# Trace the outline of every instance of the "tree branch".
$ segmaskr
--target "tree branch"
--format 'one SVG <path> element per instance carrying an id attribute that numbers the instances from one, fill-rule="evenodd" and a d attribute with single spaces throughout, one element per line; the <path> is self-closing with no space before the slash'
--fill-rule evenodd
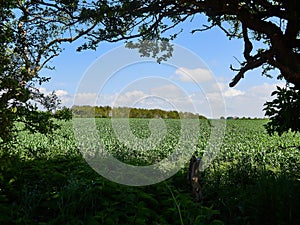
<path id="1" fill-rule="evenodd" d="M 250 54 L 253 48 L 253 46 L 250 40 L 249 40 L 247 28 L 245 25 L 242 25 L 242 29 L 244 41 L 244 56 L 247 61 L 249 61 L 253 59 L 251 55 L 250 57 Z"/>
<path id="2" fill-rule="evenodd" d="M 230 87 L 234 87 L 240 80 L 242 78 L 244 78 L 244 74 L 248 71 L 259 67 L 261 66 L 268 61 L 269 58 L 271 58 L 272 52 L 269 50 L 268 50 L 263 53 L 259 53 L 255 56 L 250 61 L 246 61 L 244 66 L 237 71 L 239 71 L 237 75 L 233 78 L 229 85 Z"/>
<path id="3" fill-rule="evenodd" d="M 79 34 L 73 37 L 63 38 L 58 38 L 51 41 L 46 45 L 45 45 L 43 49 L 40 50 L 37 56 L 35 61 L 35 65 L 38 67 L 38 71 L 42 69 L 44 65 L 56 55 L 57 54 L 54 54 L 47 59 L 46 59 L 42 65 L 43 66 L 39 66 L 41 63 L 41 59 L 45 51 L 45 49 L 49 49 L 49 48 L 57 43 L 68 42 L 72 42 L 87 34 L 95 28 L 97 24 L 95 23 L 89 28 L 84 31 L 77 33 Z"/>

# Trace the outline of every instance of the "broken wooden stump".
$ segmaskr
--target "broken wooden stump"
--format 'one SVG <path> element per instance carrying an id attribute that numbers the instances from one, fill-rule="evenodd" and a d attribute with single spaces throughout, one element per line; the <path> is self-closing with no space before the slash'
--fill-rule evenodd
<path id="1" fill-rule="evenodd" d="M 196 157 L 194 154 L 190 160 L 188 173 L 187 178 L 189 183 L 192 187 L 192 194 L 195 198 L 196 201 L 198 201 L 202 199 L 203 198 L 201 188 L 199 181 L 199 169 L 201 161 L 201 159 Z"/>

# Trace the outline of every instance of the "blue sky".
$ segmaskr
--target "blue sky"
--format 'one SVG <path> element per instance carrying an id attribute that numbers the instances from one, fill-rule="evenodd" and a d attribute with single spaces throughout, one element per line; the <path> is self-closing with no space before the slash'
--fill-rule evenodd
<path id="1" fill-rule="evenodd" d="M 223 31 L 217 28 L 203 32 L 189 33 L 193 29 L 206 20 L 201 17 L 196 17 L 192 22 L 188 21 L 180 25 L 179 29 L 183 27 L 183 31 L 174 42 L 180 51 L 187 52 L 188 57 L 192 56 L 195 60 L 188 59 L 176 60 L 176 65 L 172 65 L 168 62 L 160 64 L 142 59 L 126 65 L 127 59 L 132 53 L 118 54 L 118 48 L 122 50 L 123 43 L 101 43 L 96 51 L 89 50 L 82 52 L 76 52 L 76 48 L 82 41 L 64 45 L 65 50 L 50 63 L 56 67 L 54 71 L 43 69 L 41 75 L 50 76 L 51 80 L 40 88 L 46 93 L 55 90 L 60 97 L 63 105 L 70 106 L 74 105 L 74 98 L 76 104 L 88 104 L 158 108 L 170 110 L 189 111 L 197 112 L 209 117 L 229 116 L 264 117 L 262 109 L 264 102 L 271 99 L 270 95 L 277 85 L 284 85 L 279 81 L 261 76 L 261 70 L 257 69 L 249 72 L 233 89 L 227 86 L 236 73 L 229 69 L 230 64 L 238 68 L 239 65 L 235 57 L 242 62 L 243 40 L 228 40 Z M 104 81 L 98 81 L 105 71 L 104 67 L 108 69 L 114 68 L 109 77 L 101 87 Z M 80 89 L 88 73 L 93 73 L 89 82 L 84 89 Z M 89 87 L 94 84 L 95 88 Z"/>

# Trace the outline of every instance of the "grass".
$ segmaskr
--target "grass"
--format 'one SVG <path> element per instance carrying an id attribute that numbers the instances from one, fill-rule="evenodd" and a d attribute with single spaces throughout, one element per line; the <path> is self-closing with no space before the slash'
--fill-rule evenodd
<path id="1" fill-rule="evenodd" d="M 186 180 L 186 172 L 185 167 L 174 176 L 163 182 L 153 185 L 141 187 L 133 187 L 117 184 L 105 179 L 92 170 L 79 153 L 72 131 L 72 125 L 69 121 L 63 124 L 63 128 L 50 138 L 36 134 L 20 133 L 18 141 L 9 154 L 2 155 L 0 159 L 0 224 L 159 224 L 300 224 L 300 151 L 294 146 L 300 146 L 300 135 L 289 133 L 280 137 L 276 135 L 268 136 L 262 125 L 267 121 L 259 120 L 233 120 L 227 122 L 226 134 L 220 153 L 207 170 L 200 173 L 202 190 L 205 198 L 200 202 L 195 202 L 191 194 L 191 189 Z M 134 159 L 133 164 L 144 164 L 148 157 L 151 163 L 168 155 L 173 145 L 167 141 L 176 141 L 178 127 L 178 121 L 167 120 L 170 137 L 166 139 L 163 145 L 158 148 L 159 158 L 153 157 L 154 151 L 147 154 L 143 151 L 138 159 L 132 156 L 126 157 L 130 151 L 114 139 L 109 126 L 108 119 L 98 119 L 98 129 L 107 130 L 102 136 L 108 147 L 113 154 L 122 153 L 119 159 L 129 162 Z M 131 119 L 131 125 L 140 136 L 146 138 L 148 134 L 142 133 L 148 121 Z M 202 125 L 203 131 L 197 146 L 199 152 L 203 151 L 208 136 L 206 130 L 210 127 Z"/>

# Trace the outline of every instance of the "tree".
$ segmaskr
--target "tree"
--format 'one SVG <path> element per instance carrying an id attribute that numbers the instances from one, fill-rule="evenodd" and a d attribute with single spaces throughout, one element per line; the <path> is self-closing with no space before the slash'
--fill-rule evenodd
<path id="1" fill-rule="evenodd" d="M 50 60 L 59 54 L 62 50 L 60 46 L 61 43 L 74 41 L 81 37 L 91 30 L 96 25 L 91 25 L 91 27 L 80 27 L 78 24 L 80 20 L 77 5 L 78 1 L 49 1 L 27 0 L 0 0 L 1 19 L 0 24 L 0 55 L 1 59 L 0 72 L 0 144 L 5 144 L 11 141 L 18 129 L 17 122 L 24 124 L 25 129 L 34 132 L 40 132 L 46 134 L 51 133 L 57 126 L 51 118 L 59 118 L 59 115 L 53 115 L 60 102 L 54 92 L 48 95 L 41 92 L 38 86 L 50 79 L 48 78 L 39 76 L 39 72 L 44 68 L 52 69 L 48 64 Z M 41 111 L 42 107 L 46 110 Z"/>

